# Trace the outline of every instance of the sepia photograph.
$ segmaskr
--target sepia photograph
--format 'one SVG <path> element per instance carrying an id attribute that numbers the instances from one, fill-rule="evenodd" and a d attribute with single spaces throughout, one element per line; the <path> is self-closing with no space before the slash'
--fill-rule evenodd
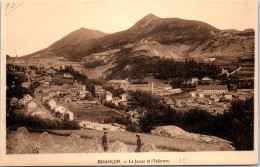
<path id="1" fill-rule="evenodd" d="M 1 6 L 1 154 L 2 165 L 99 165 L 203 165 L 258 164 L 258 0 L 201 0 L 195 1 L 187 0 L 38 0 L 3 0 Z"/>

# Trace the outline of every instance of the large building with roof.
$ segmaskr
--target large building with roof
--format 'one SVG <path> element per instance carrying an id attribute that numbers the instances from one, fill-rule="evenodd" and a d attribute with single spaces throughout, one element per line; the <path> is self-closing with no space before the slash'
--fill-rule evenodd
<path id="1" fill-rule="evenodd" d="M 107 82 L 106 85 L 111 86 L 113 86 L 115 89 L 120 88 L 126 89 L 129 85 L 129 82 L 125 80 L 111 80 Z"/>
<path id="2" fill-rule="evenodd" d="M 224 94 L 228 93 L 228 89 L 227 85 L 198 85 L 197 84 L 196 89 L 202 91 L 205 95 L 220 94 Z"/>

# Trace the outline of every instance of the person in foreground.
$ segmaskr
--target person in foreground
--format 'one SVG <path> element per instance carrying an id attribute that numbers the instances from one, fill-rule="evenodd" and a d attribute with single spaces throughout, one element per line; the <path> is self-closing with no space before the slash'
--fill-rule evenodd
<path id="1" fill-rule="evenodd" d="M 136 135 L 137 139 L 137 147 L 135 151 L 136 152 L 140 152 L 141 148 L 141 140 L 139 135 Z"/>

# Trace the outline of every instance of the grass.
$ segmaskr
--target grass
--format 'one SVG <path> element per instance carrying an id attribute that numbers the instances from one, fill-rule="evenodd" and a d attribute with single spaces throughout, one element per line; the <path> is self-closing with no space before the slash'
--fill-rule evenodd
<path id="1" fill-rule="evenodd" d="M 61 75 L 55 75 L 52 79 L 52 83 L 53 83 L 57 85 L 69 84 L 73 84 L 74 82 L 74 80 L 72 79 L 63 78 L 63 76 Z"/>
<path id="2" fill-rule="evenodd" d="M 183 139 L 177 139 L 165 137 L 157 136 L 149 134 L 145 134 L 141 133 L 143 134 L 139 134 L 141 138 L 143 144 L 146 143 L 153 143 L 159 150 L 166 151 L 184 151 L 182 152 L 189 151 L 218 151 L 229 150 L 228 146 L 225 144 L 215 144 L 203 143 L 185 140 Z M 73 133 L 75 133 L 86 139 L 91 139 L 95 137 L 101 138 L 103 134 L 103 131 L 93 130 L 52 130 L 47 132 L 57 135 L 68 136 Z M 110 131 L 112 132 L 108 132 L 107 137 L 109 142 L 121 141 L 122 142 L 128 145 L 136 145 L 136 133 L 126 132 L 128 131 L 122 132 L 123 131 L 114 132 Z"/>
<path id="3" fill-rule="evenodd" d="M 95 121 L 100 122 L 98 121 L 103 121 L 106 119 L 113 117 L 117 117 L 122 116 L 121 114 L 117 113 L 111 109 L 109 109 L 101 105 L 80 105 L 80 104 L 76 106 L 72 105 L 69 105 L 69 109 L 74 113 L 75 120 Z"/>

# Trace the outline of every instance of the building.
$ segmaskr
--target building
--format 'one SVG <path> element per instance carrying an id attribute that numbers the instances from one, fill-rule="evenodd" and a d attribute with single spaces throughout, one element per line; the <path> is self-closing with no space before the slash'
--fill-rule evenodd
<path id="1" fill-rule="evenodd" d="M 34 101 L 30 101 L 27 106 L 28 113 L 29 112 L 30 112 L 38 107 L 38 106 Z"/>
<path id="2" fill-rule="evenodd" d="M 254 89 L 237 89 L 237 94 L 253 94 L 254 93 Z"/>
<path id="3" fill-rule="evenodd" d="M 69 79 L 74 79 L 74 76 L 72 74 L 68 73 L 65 73 L 64 72 L 63 77 Z"/>
<path id="4" fill-rule="evenodd" d="M 66 113 L 64 113 L 69 115 L 69 121 L 75 120 L 74 119 L 74 114 L 70 111 L 66 111 Z"/>
<path id="5" fill-rule="evenodd" d="M 228 90 L 227 85 L 197 85 L 196 88 L 197 90 L 201 90 L 203 93 L 203 94 L 207 95 L 216 94 L 224 94 L 228 93 Z"/>
<path id="6" fill-rule="evenodd" d="M 204 76 L 202 79 L 202 81 L 208 81 L 213 80 L 207 76 Z"/>
<path id="7" fill-rule="evenodd" d="M 152 93 L 154 89 L 153 88 L 153 83 L 149 83 L 145 84 L 130 84 L 128 85 L 127 90 L 137 91 L 138 90 L 147 91 L 151 91 Z"/>
<path id="8" fill-rule="evenodd" d="M 106 93 L 106 101 L 108 101 L 108 102 L 113 100 L 112 93 L 108 91 Z"/>
<path id="9" fill-rule="evenodd" d="M 50 99 L 49 93 L 47 92 L 43 92 L 42 95 L 42 101 L 44 101 L 44 102 Z"/>
<path id="10" fill-rule="evenodd" d="M 54 109 L 54 113 L 59 113 L 57 112 L 61 113 L 65 113 L 67 110 L 65 107 L 61 106 L 56 106 Z"/>
<path id="11" fill-rule="evenodd" d="M 228 94 L 224 96 L 226 98 L 224 99 L 231 100 L 232 100 L 233 96 L 234 95 Z"/>
<path id="12" fill-rule="evenodd" d="M 190 92 L 191 96 L 192 97 L 196 97 L 196 93 L 194 92 Z"/>
<path id="13" fill-rule="evenodd" d="M 113 86 L 115 89 L 120 88 L 126 89 L 128 87 L 129 83 L 128 81 L 124 80 L 111 80 L 107 82 L 106 85 L 111 86 Z"/>
<path id="14" fill-rule="evenodd" d="M 20 85 L 23 87 L 28 89 L 30 86 L 30 82 L 24 82 Z"/>
<path id="15" fill-rule="evenodd" d="M 55 75 L 56 73 L 56 71 L 52 69 L 49 69 L 47 70 L 46 71 L 47 74 Z"/>
<path id="16" fill-rule="evenodd" d="M 171 93 L 170 94 L 182 93 L 182 90 L 179 88 L 174 88 L 176 89 L 171 89 L 167 91 Z"/>
<path id="17" fill-rule="evenodd" d="M 24 105 L 32 100 L 32 96 L 31 96 L 28 94 L 24 96 L 22 100 L 21 98 L 21 101 Z"/>
<path id="18" fill-rule="evenodd" d="M 10 100 L 10 106 L 14 106 L 18 104 L 18 98 L 14 97 Z"/>
<path id="19" fill-rule="evenodd" d="M 192 103 L 190 102 L 194 102 L 195 98 L 187 98 L 187 102 Z"/>
<path id="20" fill-rule="evenodd" d="M 191 80 L 191 84 L 194 84 L 198 82 L 199 81 L 198 77 L 192 77 Z"/>
<path id="21" fill-rule="evenodd" d="M 47 113 L 45 112 L 40 108 L 37 108 L 33 110 L 29 115 L 33 116 L 37 116 L 43 118 L 43 119 L 47 119 L 48 117 Z"/>
<path id="22" fill-rule="evenodd" d="M 204 94 L 203 93 L 199 93 L 199 98 L 204 98 Z"/>
<path id="23" fill-rule="evenodd" d="M 210 96 L 210 99 L 215 101 L 216 102 L 220 101 L 219 100 L 219 98 L 214 94 Z"/>
<path id="24" fill-rule="evenodd" d="M 57 105 L 56 101 L 54 99 L 50 99 L 47 103 L 51 110 L 55 110 L 54 109 Z"/>

